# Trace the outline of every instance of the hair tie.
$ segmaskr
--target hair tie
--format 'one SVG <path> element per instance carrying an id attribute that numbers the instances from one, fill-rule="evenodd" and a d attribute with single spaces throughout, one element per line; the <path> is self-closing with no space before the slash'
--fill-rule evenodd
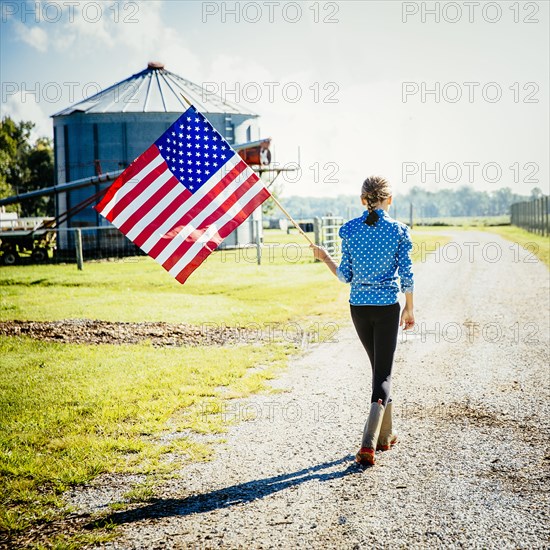
<path id="1" fill-rule="evenodd" d="M 370 226 L 375 225 L 376 223 L 379 219 L 379 215 L 375 210 L 371 210 L 373 211 L 370 211 L 365 221 L 366 224 Z"/>

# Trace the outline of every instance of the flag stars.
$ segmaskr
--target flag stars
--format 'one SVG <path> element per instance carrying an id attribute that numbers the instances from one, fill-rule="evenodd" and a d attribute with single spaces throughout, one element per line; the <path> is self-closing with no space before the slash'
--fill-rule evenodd
<path id="1" fill-rule="evenodd" d="M 173 125 L 169 129 L 156 143 L 158 149 L 172 173 L 180 181 L 189 189 L 197 190 L 230 158 L 235 154 L 223 138 L 200 113 L 194 111 L 195 115 L 183 117 Z M 188 185 L 194 181 L 193 185 Z M 189 112 L 193 112 L 190 108 Z"/>

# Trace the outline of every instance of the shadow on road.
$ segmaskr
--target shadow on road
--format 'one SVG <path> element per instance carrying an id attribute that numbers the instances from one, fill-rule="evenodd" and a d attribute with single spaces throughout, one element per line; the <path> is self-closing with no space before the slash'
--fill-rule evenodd
<path id="1" fill-rule="evenodd" d="M 352 454 L 334 461 L 326 462 L 307 468 L 293 472 L 263 479 L 254 480 L 209 492 L 180 499 L 157 499 L 144 506 L 125 511 L 115 512 L 99 520 L 90 523 L 84 527 L 91 528 L 96 528 L 111 524 L 121 524 L 135 522 L 145 519 L 175 516 L 184 516 L 212 511 L 250 502 L 288 488 L 312 481 L 324 482 L 359 473 L 361 469 L 354 463 Z M 328 469 L 348 463 L 346 468 L 328 472 Z"/>

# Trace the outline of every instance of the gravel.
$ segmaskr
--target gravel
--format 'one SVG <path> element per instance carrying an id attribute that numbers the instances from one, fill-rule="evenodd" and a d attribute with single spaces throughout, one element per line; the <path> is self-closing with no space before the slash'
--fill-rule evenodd
<path id="1" fill-rule="evenodd" d="M 128 549 L 205 548 L 548 548 L 549 406 L 549 277 L 547 267 L 510 248 L 510 242 L 483 232 L 455 231 L 447 255 L 429 255 L 415 267 L 417 291 L 415 295 L 417 328 L 412 335 L 401 335 L 395 361 L 393 395 L 396 427 L 401 439 L 393 451 L 378 454 L 376 466 L 363 470 L 353 463 L 369 404 L 370 375 L 366 355 L 349 323 L 341 325 L 334 343 L 317 344 L 291 362 L 288 370 L 272 384 L 279 392 L 228 403 L 225 418 L 254 416 L 231 429 L 212 462 L 188 464 L 156 490 L 155 500 L 112 513 L 108 518 L 119 525 L 120 538 L 100 547 Z M 80 489 L 82 498 L 72 497 L 83 512 L 98 505 L 88 487 Z M 499 246 L 501 259 L 489 262 L 481 253 Z M 473 262 L 468 259 L 468 243 L 477 243 Z M 450 261 L 457 248 L 462 249 L 461 259 Z M 101 498 L 111 498 L 106 490 Z"/>

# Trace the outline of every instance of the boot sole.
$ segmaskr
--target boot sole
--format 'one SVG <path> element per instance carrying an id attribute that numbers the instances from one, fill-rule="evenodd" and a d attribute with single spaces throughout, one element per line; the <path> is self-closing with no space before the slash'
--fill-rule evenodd
<path id="1" fill-rule="evenodd" d="M 355 459 L 358 464 L 362 466 L 373 465 L 375 464 L 375 451 L 372 449 L 364 449 L 366 450 L 361 449 L 356 455 Z"/>
<path id="2" fill-rule="evenodd" d="M 397 435 L 396 437 L 395 435 L 391 442 L 387 445 L 377 445 L 377 450 L 386 451 L 391 450 L 395 445 L 398 441 Z"/>

